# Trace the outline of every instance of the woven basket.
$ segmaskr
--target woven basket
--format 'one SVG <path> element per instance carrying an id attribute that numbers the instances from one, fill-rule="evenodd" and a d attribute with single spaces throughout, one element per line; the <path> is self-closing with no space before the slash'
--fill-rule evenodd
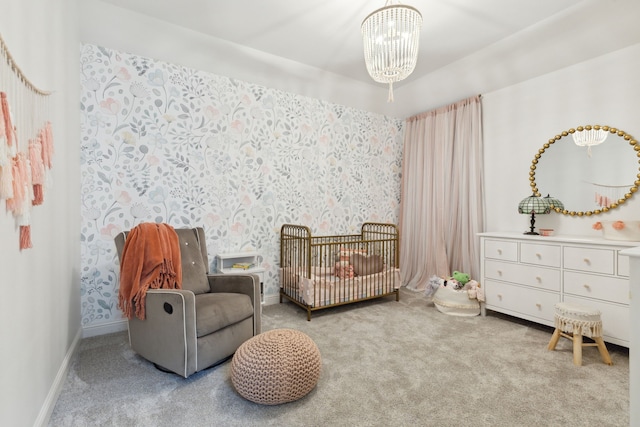
<path id="1" fill-rule="evenodd" d="M 470 299 L 467 291 L 458 291 L 454 290 L 449 287 L 439 287 L 433 297 L 433 303 L 440 312 L 450 315 L 459 316 L 476 316 L 480 314 L 480 305 L 477 299 Z"/>

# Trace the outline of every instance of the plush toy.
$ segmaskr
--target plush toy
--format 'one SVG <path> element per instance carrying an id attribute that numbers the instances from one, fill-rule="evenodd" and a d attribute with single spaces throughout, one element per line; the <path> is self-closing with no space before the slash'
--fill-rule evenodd
<path id="1" fill-rule="evenodd" d="M 425 295 L 428 297 L 432 296 L 436 292 L 438 288 L 445 286 L 445 280 L 435 275 L 431 276 L 426 287 L 425 291 Z"/>
<path id="2" fill-rule="evenodd" d="M 458 271 L 454 271 L 453 274 L 453 279 L 457 280 L 461 285 L 463 287 L 470 279 L 470 278 L 469 274 L 460 272 Z"/>

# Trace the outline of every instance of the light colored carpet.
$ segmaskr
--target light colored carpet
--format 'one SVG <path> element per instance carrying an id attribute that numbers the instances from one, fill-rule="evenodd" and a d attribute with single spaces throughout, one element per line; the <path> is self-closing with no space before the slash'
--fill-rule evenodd
<path id="1" fill-rule="evenodd" d="M 322 358 L 322 370 L 317 387 L 301 400 L 277 406 L 264 406 L 244 400 L 233 388 L 229 374 L 230 361 L 196 374 L 187 379 L 159 371 L 129 349 L 126 332 L 86 339 L 81 343 L 50 421 L 51 426 L 419 426 L 627 426 L 629 422 L 629 370 L 627 349 L 608 344 L 614 366 L 603 365 L 596 348 L 584 348 L 582 367 L 573 366 L 570 340 L 562 339 L 554 352 L 546 350 L 552 329 L 490 312 L 487 317 L 462 318 L 441 314 L 424 295 L 402 289 L 400 302 L 388 298 L 315 312 L 308 323 L 305 311 L 289 303 L 267 306 L 263 310 L 264 330 L 283 328 L 297 329 L 309 335 L 319 347 Z"/>

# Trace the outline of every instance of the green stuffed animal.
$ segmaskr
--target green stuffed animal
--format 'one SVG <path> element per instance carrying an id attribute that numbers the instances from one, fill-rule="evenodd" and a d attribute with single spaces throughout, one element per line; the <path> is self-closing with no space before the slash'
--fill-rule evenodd
<path id="1" fill-rule="evenodd" d="M 469 282 L 470 278 L 469 274 L 460 272 L 458 271 L 454 271 L 453 274 L 453 278 L 456 280 L 463 286 L 468 282 Z"/>

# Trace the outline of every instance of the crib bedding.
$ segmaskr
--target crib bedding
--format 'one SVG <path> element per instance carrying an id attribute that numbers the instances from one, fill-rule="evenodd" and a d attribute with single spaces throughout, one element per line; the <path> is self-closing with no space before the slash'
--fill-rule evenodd
<path id="1" fill-rule="evenodd" d="M 298 284 L 295 289 L 296 295 L 311 307 L 319 307 L 347 302 L 354 300 L 359 300 L 388 294 L 399 289 L 401 284 L 399 268 L 386 268 L 381 272 L 363 276 L 356 276 L 349 278 L 340 277 L 332 274 L 313 274 L 308 278 L 296 273 L 294 268 L 282 268 L 279 274 L 295 277 L 292 282 Z"/>

